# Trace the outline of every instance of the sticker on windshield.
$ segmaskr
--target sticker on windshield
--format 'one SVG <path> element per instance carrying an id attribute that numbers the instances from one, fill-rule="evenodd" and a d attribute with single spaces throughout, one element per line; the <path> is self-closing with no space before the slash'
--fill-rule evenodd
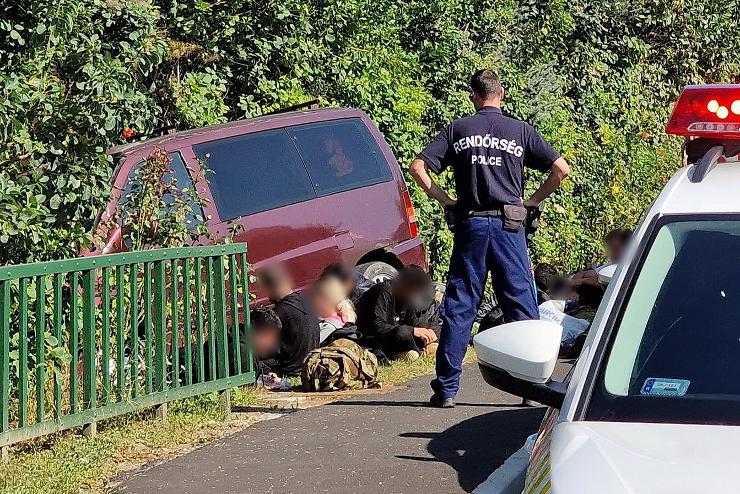
<path id="1" fill-rule="evenodd" d="M 690 382 L 689 380 L 679 379 L 657 378 L 648 378 L 644 383 L 640 392 L 641 395 L 655 396 L 678 397 L 684 396 L 689 388 Z"/>

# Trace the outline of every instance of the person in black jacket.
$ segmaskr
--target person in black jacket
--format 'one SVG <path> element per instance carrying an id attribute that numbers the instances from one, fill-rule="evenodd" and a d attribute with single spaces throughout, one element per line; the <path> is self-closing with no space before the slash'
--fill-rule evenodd
<path id="1" fill-rule="evenodd" d="M 294 291 L 291 278 L 283 266 L 277 265 L 264 269 L 260 274 L 259 279 L 261 284 L 267 292 L 268 297 L 274 304 L 274 311 L 280 319 L 282 326 L 279 351 L 276 358 L 276 367 L 271 370 L 277 374 L 295 376 L 300 375 L 303 363 L 309 352 L 319 346 L 319 321 L 309 301 L 302 293 Z"/>
<path id="2" fill-rule="evenodd" d="M 359 329 L 363 336 L 363 343 L 367 346 L 381 350 L 391 358 L 405 358 L 413 361 L 422 354 L 433 355 L 436 350 L 436 344 L 439 333 L 439 322 L 436 317 L 437 312 L 425 310 L 433 303 L 434 289 L 429 275 L 419 266 L 411 265 L 401 270 L 396 278 L 379 283 L 370 288 L 358 301 L 356 307 Z"/>

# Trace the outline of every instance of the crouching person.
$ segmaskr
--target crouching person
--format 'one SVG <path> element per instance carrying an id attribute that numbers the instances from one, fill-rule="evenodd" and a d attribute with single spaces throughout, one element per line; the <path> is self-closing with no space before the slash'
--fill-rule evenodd
<path id="1" fill-rule="evenodd" d="M 440 328 L 436 317 L 421 315 L 429 313 L 424 310 L 434 302 L 434 288 L 430 277 L 420 266 L 410 265 L 401 270 L 396 278 L 377 284 L 368 290 L 357 302 L 357 319 L 360 332 L 363 336 L 363 343 L 367 346 L 381 350 L 392 359 L 404 358 L 410 360 L 415 360 L 423 354 L 435 355 Z"/>
<path id="2" fill-rule="evenodd" d="M 283 266 L 276 265 L 264 269 L 259 276 L 260 283 L 266 291 L 269 299 L 274 304 L 274 312 L 278 315 L 282 326 L 279 351 L 275 359 L 275 367 L 271 370 L 279 375 L 296 376 L 300 375 L 303 363 L 310 351 L 319 346 L 319 321 L 308 299 L 302 293 L 294 291 L 291 278 Z"/>
<path id="3" fill-rule="evenodd" d="M 273 374 L 273 368 L 277 368 L 278 364 L 275 358 L 278 354 L 280 346 L 281 320 L 272 310 L 262 308 L 251 311 L 250 318 L 250 329 L 249 334 L 245 329 L 243 324 L 239 324 L 239 351 L 238 355 L 233 344 L 234 338 L 231 328 L 227 334 L 229 376 L 247 372 L 250 368 L 249 356 L 251 351 L 253 359 L 250 367 L 255 370 L 257 375 Z M 212 372 L 217 366 L 211 362 L 210 340 L 206 339 L 201 347 L 193 349 L 190 363 L 191 379 L 193 383 L 206 382 L 211 381 L 224 376 L 218 376 Z M 186 374 L 189 368 L 182 364 L 180 368 L 180 380 L 187 383 Z M 179 355 L 186 355 L 185 347 L 179 347 Z M 200 368 L 200 359 L 202 355 L 203 368 Z"/>

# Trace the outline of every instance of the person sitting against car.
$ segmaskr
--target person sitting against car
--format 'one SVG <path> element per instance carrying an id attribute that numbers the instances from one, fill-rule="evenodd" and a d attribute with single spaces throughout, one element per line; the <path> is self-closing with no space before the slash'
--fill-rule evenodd
<path id="1" fill-rule="evenodd" d="M 604 239 L 604 243 L 607 254 L 608 262 L 600 266 L 575 273 L 571 278 L 575 286 L 584 285 L 584 284 L 597 287 L 601 287 L 598 277 L 597 270 L 602 268 L 619 262 L 632 235 L 632 231 L 627 229 L 614 229 L 607 234 Z"/>
<path id="2" fill-rule="evenodd" d="M 363 336 L 365 346 L 381 350 L 392 359 L 402 359 L 413 360 L 418 359 L 422 354 L 435 355 L 440 329 L 437 317 L 420 317 L 434 300 L 434 287 L 428 274 L 420 266 L 410 265 L 400 270 L 396 278 L 376 284 L 361 297 L 356 305 L 359 329 Z"/>
<path id="3" fill-rule="evenodd" d="M 353 304 L 347 297 L 345 292 L 345 288 L 338 279 L 332 276 L 327 276 L 319 279 L 313 288 L 312 299 L 315 311 L 320 319 L 319 324 L 320 333 L 319 340 L 319 344 L 323 346 L 326 341 L 335 331 L 348 325 L 355 326 L 357 318 Z"/>
<path id="4" fill-rule="evenodd" d="M 278 264 L 265 268 L 259 275 L 259 282 L 267 293 L 269 300 L 274 304 L 274 311 L 280 319 L 282 326 L 279 349 L 276 359 L 276 367 L 272 370 L 280 375 L 298 376 L 300 373 L 305 359 L 311 351 L 319 346 L 319 321 L 308 299 L 302 293 L 294 291 L 291 277 L 283 266 Z"/>
<path id="5" fill-rule="evenodd" d="M 340 282 L 344 289 L 345 296 L 355 305 L 361 296 L 374 285 L 373 281 L 368 279 L 355 269 L 341 262 L 336 262 L 326 266 L 321 275 L 320 280 L 330 277 L 336 279 Z"/>

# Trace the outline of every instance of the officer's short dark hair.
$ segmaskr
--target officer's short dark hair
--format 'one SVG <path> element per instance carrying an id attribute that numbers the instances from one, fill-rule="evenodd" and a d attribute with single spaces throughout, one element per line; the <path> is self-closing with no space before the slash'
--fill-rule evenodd
<path id="1" fill-rule="evenodd" d="M 475 72 L 471 78 L 470 83 L 470 90 L 481 97 L 495 97 L 499 95 L 502 87 L 499 77 L 495 72 L 489 69 L 482 69 Z"/>

